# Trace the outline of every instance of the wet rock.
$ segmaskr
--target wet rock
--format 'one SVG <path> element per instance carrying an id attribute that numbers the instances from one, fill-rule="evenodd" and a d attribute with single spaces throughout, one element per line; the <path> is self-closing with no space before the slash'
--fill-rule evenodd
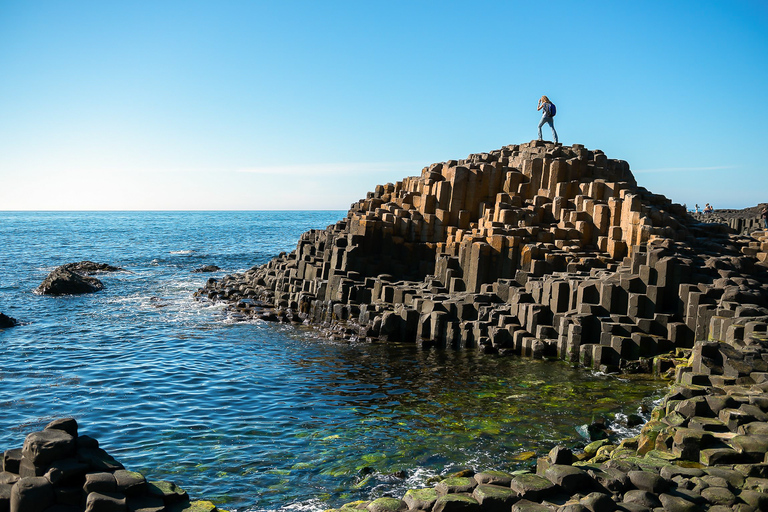
<path id="1" fill-rule="evenodd" d="M 97 279 L 89 276 L 85 276 L 59 267 L 50 273 L 36 290 L 39 294 L 46 295 L 70 295 L 92 293 L 103 289 L 103 284 Z"/>

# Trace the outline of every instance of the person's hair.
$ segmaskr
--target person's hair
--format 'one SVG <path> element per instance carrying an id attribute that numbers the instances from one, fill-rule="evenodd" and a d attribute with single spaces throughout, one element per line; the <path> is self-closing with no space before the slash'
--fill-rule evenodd
<path id="1" fill-rule="evenodd" d="M 545 95 L 543 95 L 540 100 L 542 102 L 551 103 L 551 102 L 547 96 Z"/>

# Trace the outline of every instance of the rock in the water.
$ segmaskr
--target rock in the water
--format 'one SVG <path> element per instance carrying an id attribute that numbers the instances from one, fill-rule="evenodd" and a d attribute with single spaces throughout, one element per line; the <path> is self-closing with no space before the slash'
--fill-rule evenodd
<path id="1" fill-rule="evenodd" d="M 103 289 L 103 284 L 97 279 L 93 277 L 83 275 L 66 269 L 62 267 L 58 267 L 51 272 L 37 289 L 37 293 L 44 295 L 68 295 L 90 293 Z"/>
<path id="2" fill-rule="evenodd" d="M 206 265 L 193 270 L 191 271 L 194 273 L 204 273 L 215 272 L 221 270 L 219 266 L 213 265 Z"/>
<path id="3" fill-rule="evenodd" d="M 87 274 L 122 271 L 122 268 L 112 266 L 112 265 L 101 263 L 97 263 L 86 260 L 80 262 L 68 263 L 58 268 L 60 268 L 81 274 Z"/>
<path id="4" fill-rule="evenodd" d="M 9 328 L 18 325 L 18 323 L 16 319 L 8 316 L 2 313 L 0 313 L 0 329 L 3 328 Z"/>

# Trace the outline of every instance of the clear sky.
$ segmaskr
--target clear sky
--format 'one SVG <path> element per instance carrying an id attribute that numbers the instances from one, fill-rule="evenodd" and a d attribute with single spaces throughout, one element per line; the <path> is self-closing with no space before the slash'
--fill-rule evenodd
<path id="1" fill-rule="evenodd" d="M 537 99 L 546 93 L 558 107 L 555 126 L 564 144 L 580 143 L 629 162 L 640 185 L 689 206 L 710 202 L 717 208 L 751 206 L 768 200 L 766 93 L 768 89 L 768 3 L 764 0 L 624 2 L 411 1 L 322 1 L 170 0 L 156 1 L 0 0 L 0 210 L 183 209 L 345 209 L 377 185 L 419 174 L 423 166 L 536 139 Z"/>

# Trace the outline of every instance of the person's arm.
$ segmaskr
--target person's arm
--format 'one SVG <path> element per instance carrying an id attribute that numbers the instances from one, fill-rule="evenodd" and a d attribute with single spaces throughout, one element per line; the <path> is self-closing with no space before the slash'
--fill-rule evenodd
<path id="1" fill-rule="evenodd" d="M 542 109 L 543 105 L 541 99 L 540 99 L 538 103 L 537 111 Z"/>

